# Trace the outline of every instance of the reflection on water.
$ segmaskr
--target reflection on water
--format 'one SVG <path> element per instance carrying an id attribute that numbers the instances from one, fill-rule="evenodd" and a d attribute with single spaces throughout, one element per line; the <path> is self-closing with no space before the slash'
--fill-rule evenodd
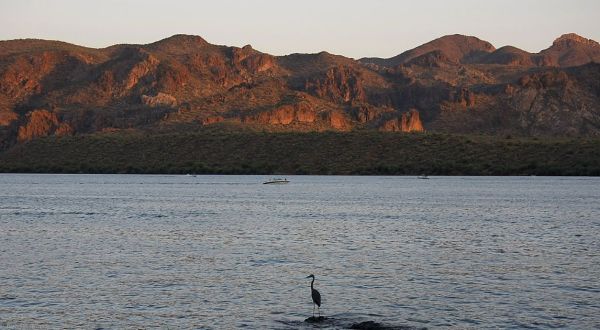
<path id="1" fill-rule="evenodd" d="M 28 175 L 0 175 L 0 328 L 38 327 L 47 328 L 167 328 L 314 328 L 302 321 L 313 314 L 308 274 L 316 274 L 315 286 L 323 295 L 322 313 L 345 325 L 370 320 L 396 326 L 482 328 L 564 327 L 575 328 L 600 327 L 600 205 L 600 180 L 596 178 L 506 178 L 434 177 L 427 181 L 409 177 L 291 177 L 288 185 L 262 185 L 266 177 L 248 176 Z"/>

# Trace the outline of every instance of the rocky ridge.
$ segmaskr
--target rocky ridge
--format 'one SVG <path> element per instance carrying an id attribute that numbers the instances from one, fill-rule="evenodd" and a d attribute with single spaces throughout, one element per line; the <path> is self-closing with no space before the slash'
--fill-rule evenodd
<path id="1" fill-rule="evenodd" d="M 532 135 L 600 135 L 600 54 L 598 42 L 571 34 L 559 38 L 546 50 L 534 55 L 510 46 L 497 49 L 489 43 L 474 37 L 455 35 L 443 37 L 389 59 L 367 59 L 355 60 L 327 53 L 274 56 L 257 51 L 249 45 L 240 48 L 214 45 L 197 36 L 178 35 L 147 45 L 117 45 L 102 49 L 92 49 L 59 42 L 39 40 L 0 41 L 0 148 L 47 135 L 73 135 L 128 129 L 151 131 L 193 129 L 217 125 L 230 129 L 242 126 L 271 131 L 376 130 L 395 132 L 437 131 L 451 133 L 478 133 Z"/>

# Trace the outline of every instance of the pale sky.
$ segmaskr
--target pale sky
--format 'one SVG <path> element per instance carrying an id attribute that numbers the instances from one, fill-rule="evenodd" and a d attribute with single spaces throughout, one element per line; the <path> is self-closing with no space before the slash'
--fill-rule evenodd
<path id="1" fill-rule="evenodd" d="M 552 41 L 561 34 L 573 32 L 600 42 L 600 0 L 429 0 L 371 0 L 367 1 L 351 0 L 255 0 L 251 1 L 235 0 L 201 1 L 183 0 L 162 1 L 151 0 L 0 0 L 0 40 L 31 38 L 60 40 L 85 46 L 98 48 L 120 43 L 150 43 L 178 33 L 199 35 L 211 43 L 232 46 L 252 45 L 255 49 L 275 55 L 295 53 L 314 53 L 324 50 L 333 53 L 355 58 L 366 57 L 390 57 L 444 35 L 457 33 L 476 36 L 497 46 L 512 45 L 531 52 L 537 52 L 551 45 Z"/>

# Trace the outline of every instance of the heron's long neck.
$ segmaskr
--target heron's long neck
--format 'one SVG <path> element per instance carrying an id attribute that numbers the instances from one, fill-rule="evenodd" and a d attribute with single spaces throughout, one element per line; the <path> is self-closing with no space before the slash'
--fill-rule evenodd
<path id="1" fill-rule="evenodd" d="M 313 284 L 315 280 L 313 276 L 311 283 L 311 291 L 313 288 Z"/>

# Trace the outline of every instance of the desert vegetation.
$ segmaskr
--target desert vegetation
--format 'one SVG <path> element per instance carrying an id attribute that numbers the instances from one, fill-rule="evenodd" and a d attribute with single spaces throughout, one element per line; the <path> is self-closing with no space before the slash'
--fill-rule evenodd
<path id="1" fill-rule="evenodd" d="M 600 175 L 600 139 L 498 137 L 479 135 L 454 135 L 427 133 L 405 134 L 371 131 L 359 132 L 278 132 L 208 130 L 191 133 L 176 133 L 148 134 L 137 132 L 117 132 L 77 136 L 56 136 L 40 138 L 17 145 L 0 155 L 0 172 L 82 173 L 249 174 L 307 174 L 330 175 L 416 175 L 424 173 L 431 175 Z"/>

